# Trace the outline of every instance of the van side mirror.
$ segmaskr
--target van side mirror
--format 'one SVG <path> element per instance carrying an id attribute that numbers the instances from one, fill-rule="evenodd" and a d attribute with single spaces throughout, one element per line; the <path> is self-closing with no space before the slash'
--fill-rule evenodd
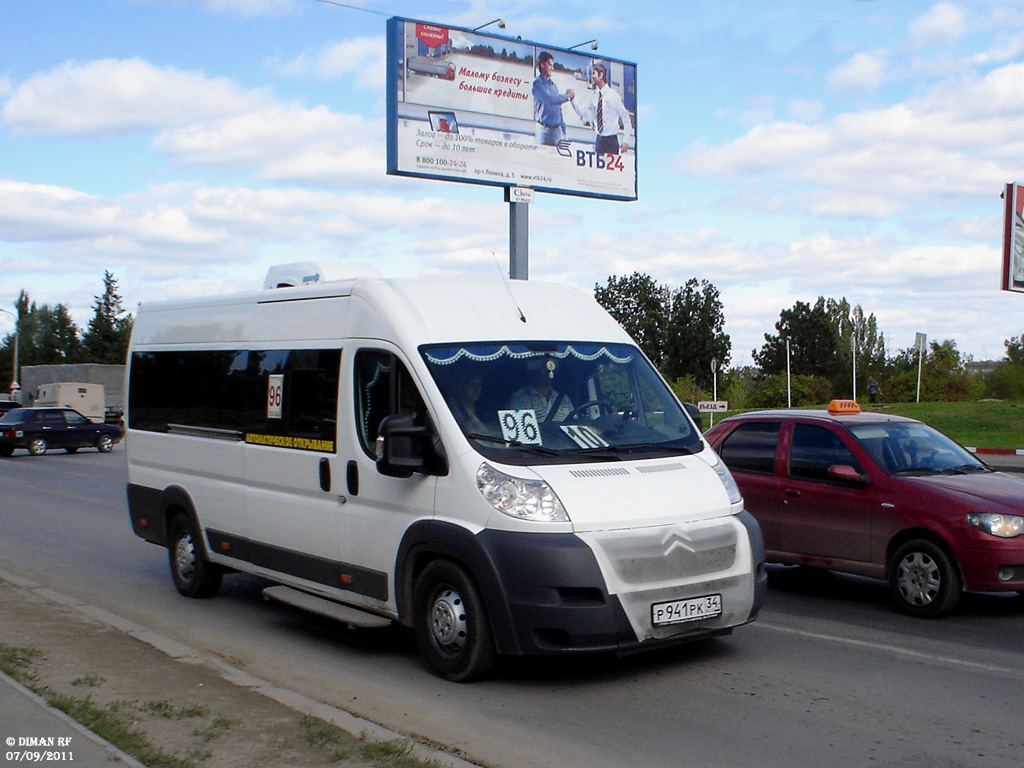
<path id="1" fill-rule="evenodd" d="M 687 402 L 683 404 L 684 408 L 687 413 L 694 422 L 700 432 L 704 432 L 703 415 L 698 406 L 692 403 Z"/>
<path id="2" fill-rule="evenodd" d="M 869 483 L 866 475 L 861 473 L 851 466 L 847 465 L 833 465 L 828 468 L 827 475 L 829 479 L 835 481 L 850 485 L 865 486 Z"/>
<path id="3" fill-rule="evenodd" d="M 410 414 L 395 414 L 382 419 L 379 435 L 376 442 L 376 469 L 382 475 L 406 479 L 416 473 L 435 475 L 447 475 L 447 459 L 439 439 L 431 426 L 416 426 Z"/>

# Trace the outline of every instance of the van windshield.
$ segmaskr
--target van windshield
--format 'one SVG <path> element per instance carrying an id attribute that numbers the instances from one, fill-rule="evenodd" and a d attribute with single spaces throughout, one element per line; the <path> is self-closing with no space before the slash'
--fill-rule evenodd
<path id="1" fill-rule="evenodd" d="M 512 342 L 425 346 L 420 350 L 437 384 L 464 433 L 484 456 L 512 464 L 525 464 L 624 460 L 702 451 L 700 434 L 657 372 L 635 347 L 624 344 L 604 344 L 569 342 Z"/>

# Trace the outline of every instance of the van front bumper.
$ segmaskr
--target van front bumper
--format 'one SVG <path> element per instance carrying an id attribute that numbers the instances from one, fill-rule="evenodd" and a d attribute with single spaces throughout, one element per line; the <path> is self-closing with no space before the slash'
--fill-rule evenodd
<path id="1" fill-rule="evenodd" d="M 765 598 L 767 581 L 760 530 L 751 515 L 747 513 L 687 527 L 688 547 L 672 547 L 666 555 L 665 532 L 653 527 L 624 535 L 621 531 L 586 539 L 576 534 L 542 535 L 483 530 L 477 537 L 496 571 L 496 585 L 511 620 L 494 624 L 498 647 L 507 653 L 536 654 L 594 651 L 628 652 L 670 643 L 685 642 L 723 634 L 755 618 Z M 660 602 L 700 597 L 721 594 L 722 613 L 715 617 L 658 626 L 652 625 L 651 606 Z"/>

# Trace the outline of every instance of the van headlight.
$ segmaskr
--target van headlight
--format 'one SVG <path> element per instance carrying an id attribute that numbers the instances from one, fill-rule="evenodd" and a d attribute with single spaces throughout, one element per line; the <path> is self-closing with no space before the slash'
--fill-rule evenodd
<path id="1" fill-rule="evenodd" d="M 731 504 L 737 504 L 743 501 L 741 492 L 731 473 L 719 456 L 717 463 L 712 467 L 718 475 L 726 490 Z"/>
<path id="2" fill-rule="evenodd" d="M 968 513 L 967 522 L 974 527 L 992 535 L 1003 538 L 1013 538 L 1024 534 L 1024 517 L 1013 515 L 1005 515 L 997 513 L 977 513 Z"/>
<path id="3" fill-rule="evenodd" d="M 545 481 L 525 479 L 511 476 L 497 470 L 484 462 L 478 469 L 476 477 L 478 489 L 490 505 L 498 511 L 513 517 L 532 521 L 551 522 L 569 522 L 569 517 L 557 496 Z"/>

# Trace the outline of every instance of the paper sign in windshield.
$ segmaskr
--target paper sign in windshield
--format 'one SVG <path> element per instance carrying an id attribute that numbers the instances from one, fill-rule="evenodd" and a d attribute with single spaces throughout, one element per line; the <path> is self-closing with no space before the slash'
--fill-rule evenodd
<path id="1" fill-rule="evenodd" d="M 533 409 L 524 409 L 522 410 L 499 410 L 498 414 L 502 431 L 502 436 L 506 441 L 534 445 L 542 445 L 542 440 L 536 414 Z"/>
<path id="2" fill-rule="evenodd" d="M 595 448 L 608 447 L 609 445 L 594 428 L 587 425 L 561 425 L 561 430 L 581 448 L 586 449 Z"/>

